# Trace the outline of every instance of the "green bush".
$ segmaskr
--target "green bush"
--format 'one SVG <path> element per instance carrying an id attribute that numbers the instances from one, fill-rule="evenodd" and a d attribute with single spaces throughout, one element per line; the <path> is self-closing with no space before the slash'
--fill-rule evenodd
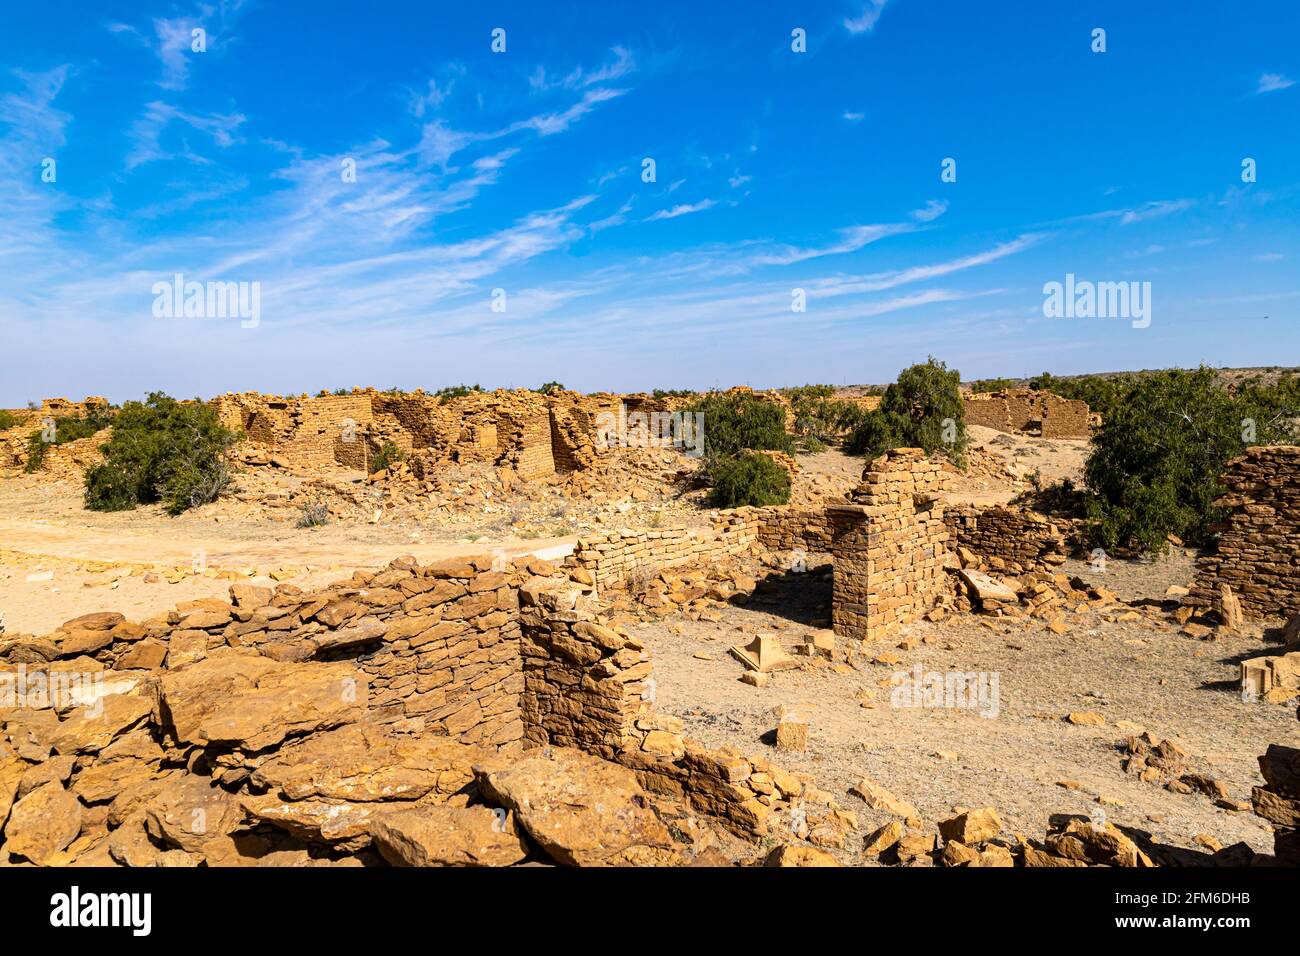
<path id="1" fill-rule="evenodd" d="M 229 484 L 231 475 L 226 453 L 239 437 L 221 425 L 214 410 L 201 402 L 183 403 L 161 393 L 151 393 L 144 402 L 127 402 L 114 418 L 112 436 L 102 449 L 106 461 L 87 472 L 85 479 L 85 504 L 90 510 L 107 511 L 128 510 L 141 503 L 162 502 L 172 516 L 216 499 Z"/>
<path id="2" fill-rule="evenodd" d="M 1003 391 L 1014 387 L 1015 383 L 1013 380 L 1005 378 L 977 380 L 971 383 L 971 390 L 975 393 L 987 393 Z"/>
<path id="3" fill-rule="evenodd" d="M 862 422 L 867 411 L 856 402 L 833 398 L 835 387 L 828 385 L 808 385 L 782 390 L 790 402 L 794 417 L 793 428 L 800 450 L 811 452 L 822 450 L 828 443 L 839 440 L 852 433 Z"/>
<path id="4" fill-rule="evenodd" d="M 963 465 L 968 441 L 964 417 L 964 404 L 959 390 L 960 375 L 957 370 L 948 370 L 944 363 L 930 357 L 926 363 L 914 365 L 902 371 L 897 381 L 886 388 L 879 409 L 865 413 L 846 444 L 848 452 L 873 458 L 893 448 L 918 446 L 930 454 L 940 451 L 956 464 Z"/>
<path id="5" fill-rule="evenodd" d="M 1290 439 L 1295 416 L 1300 413 L 1300 395 L 1291 384 L 1248 390 L 1236 396 L 1217 385 L 1214 369 L 1203 367 L 1195 371 L 1175 370 L 1150 373 L 1135 378 L 1124 397 L 1104 415 L 1102 428 L 1093 436 L 1091 453 L 1084 469 L 1089 496 L 1087 505 L 1096 544 L 1109 549 L 1121 547 L 1160 553 L 1172 533 L 1195 545 L 1209 542 L 1218 514 L 1212 503 L 1224 491 L 1219 481 L 1225 464 L 1250 444 L 1266 444 Z"/>
<path id="6" fill-rule="evenodd" d="M 560 393 L 565 390 L 565 386 L 561 382 L 551 381 L 544 384 L 534 390 L 544 395 L 552 395 Z"/>
<path id="7" fill-rule="evenodd" d="M 445 404 L 457 398 L 466 396 L 472 393 L 483 391 L 482 387 L 478 384 L 470 386 L 462 384 L 461 385 L 445 387 L 440 389 L 434 393 L 434 396 L 440 400 L 440 403 Z"/>
<path id="8" fill-rule="evenodd" d="M 1129 394 L 1142 376 L 1127 374 L 1108 376 L 1088 375 L 1062 379 L 1045 372 L 1029 380 L 1028 384 L 1031 389 L 1049 391 L 1063 398 L 1087 402 L 1090 411 L 1101 413 L 1103 420 L 1112 414 L 1117 407 L 1126 402 Z"/>
<path id="9" fill-rule="evenodd" d="M 697 394 L 694 390 L 686 389 L 676 389 L 668 390 L 655 388 L 652 393 L 652 396 L 657 399 L 661 399 L 671 397 L 689 397 Z"/>
<path id="10" fill-rule="evenodd" d="M 0 409 L 0 431 L 7 430 L 21 423 L 26 420 L 27 416 L 20 416 L 4 409 Z"/>
<path id="11" fill-rule="evenodd" d="M 725 508 L 787 504 L 790 496 L 790 477 L 786 470 L 767 456 L 753 453 L 744 453 L 720 460 L 713 469 L 709 503 L 715 507 Z"/>
<path id="12" fill-rule="evenodd" d="M 25 470 L 30 474 L 40 469 L 43 465 L 46 453 L 51 445 L 61 445 L 92 436 L 113 423 L 113 413 L 111 408 L 96 408 L 79 415 L 66 415 L 54 420 L 54 436 L 52 441 L 48 440 L 44 427 L 32 432 L 28 437 Z"/>
<path id="13" fill-rule="evenodd" d="M 369 463 L 369 472 L 373 474 L 382 470 L 388 469 L 405 460 L 406 456 L 392 441 L 386 441 L 379 449 Z"/>
<path id="14" fill-rule="evenodd" d="M 794 440 L 785 427 L 785 408 L 778 403 L 749 392 L 707 394 L 684 411 L 703 414 L 704 457 L 711 472 L 713 463 L 748 450 L 774 450 L 792 454 L 795 450 Z"/>

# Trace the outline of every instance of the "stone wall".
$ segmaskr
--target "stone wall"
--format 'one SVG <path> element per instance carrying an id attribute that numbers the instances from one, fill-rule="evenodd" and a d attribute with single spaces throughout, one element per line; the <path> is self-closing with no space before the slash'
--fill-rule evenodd
<path id="1" fill-rule="evenodd" d="M 784 551 L 799 550 L 808 553 L 830 553 L 833 545 L 833 527 L 825 507 L 772 506 L 764 508 L 737 509 L 757 530 L 759 544 L 771 550 Z"/>
<path id="2" fill-rule="evenodd" d="M 713 528 L 678 528 L 614 531 L 581 538 L 565 563 L 570 567 L 585 572 L 597 588 L 627 587 L 641 577 L 651 577 L 660 570 L 704 563 L 723 556 L 742 553 L 757 543 L 758 531 L 742 513 L 725 511 Z"/>
<path id="3" fill-rule="evenodd" d="M 825 509 L 787 506 L 732 508 L 716 512 L 711 528 L 675 528 L 613 531 L 581 538 L 566 563 L 570 568 L 583 569 L 597 588 L 625 587 L 638 576 L 652 576 L 660 570 L 705 564 L 723 557 L 746 554 L 758 547 L 779 551 L 830 552 L 832 548 L 832 524 Z"/>
<path id="4" fill-rule="evenodd" d="M 1227 492 L 1215 503 L 1226 511 L 1215 550 L 1197 559 L 1197 573 L 1187 602 L 1203 607 L 1214 606 L 1221 585 L 1229 585 L 1249 617 L 1289 616 L 1300 612 L 1300 446 L 1257 446 L 1248 448 L 1243 456 L 1229 462 L 1222 479 Z"/>
<path id="5" fill-rule="evenodd" d="M 1027 389 L 1018 389 L 991 393 L 971 393 L 963 395 L 966 425 L 978 425 L 1008 432 L 1038 431 L 1045 438 L 1090 438 L 1091 432 L 1089 407 L 1085 402 L 1062 398 L 1050 392 Z"/>
<path id="6" fill-rule="evenodd" d="M 610 760 L 624 746 L 638 718 L 650 714 L 652 694 L 650 655 L 639 641 L 600 622 L 594 611 L 579 607 L 578 590 L 558 589 L 543 584 L 524 588 L 520 591 L 524 684 L 523 707 L 527 738 L 531 743 L 577 747 Z"/>
<path id="7" fill-rule="evenodd" d="M 979 558 L 984 566 L 1017 574 L 1026 572 L 1047 570 L 1062 563 L 1071 548 L 1069 537 L 1072 530 L 1066 523 L 1054 521 L 1038 513 L 1018 508 L 998 506 L 983 508 L 966 506 L 945 511 L 944 520 L 951 533 L 954 546 L 964 548 Z"/>
<path id="8" fill-rule="evenodd" d="M 558 746 L 577 748 L 634 769 L 646 789 L 681 796 L 743 837 L 764 835 L 775 813 L 789 810 L 805 788 L 803 780 L 766 762 L 728 750 L 712 751 L 681 736 L 681 720 L 653 713 L 654 686 L 650 656 L 640 641 L 601 619 L 581 591 L 547 562 L 532 557 L 495 569 L 489 557 L 418 565 L 413 558 L 399 558 L 379 572 L 360 571 L 319 591 L 308 592 L 287 583 L 272 588 L 240 583 L 230 586 L 231 601 L 206 599 L 182 603 L 169 612 L 136 624 L 111 611 L 81 616 L 45 638 L 23 640 L 6 647 L 6 665 L 37 660 L 61 668 L 176 671 L 237 646 L 279 661 L 350 662 L 366 678 L 356 700 L 369 711 L 369 720 L 415 735 L 445 737 L 485 747 Z"/>
<path id="9" fill-rule="evenodd" d="M 245 433 L 250 444 L 241 450 L 250 462 L 271 461 L 291 469 L 318 470 L 334 466 L 362 469 L 387 442 L 412 456 L 411 466 L 420 472 L 444 463 L 487 462 L 516 471 L 524 480 L 541 480 L 590 466 L 600 453 L 595 441 L 594 411 L 618 402 L 617 396 L 584 396 L 568 392 L 545 395 L 527 390 L 476 392 L 445 401 L 422 391 L 391 393 L 358 389 L 349 394 L 308 397 L 279 397 L 248 393 L 219 396 L 211 402 L 225 426 Z"/>
<path id="10" fill-rule="evenodd" d="M 943 588 L 944 566 L 953 559 L 948 547 L 950 537 L 938 496 L 948 477 L 939 462 L 927 459 L 921 449 L 895 449 L 869 463 L 850 503 L 832 506 L 827 510 L 834 527 L 833 552 L 834 577 L 832 611 L 834 632 L 845 638 L 868 641 L 881 640 L 927 611 Z"/>

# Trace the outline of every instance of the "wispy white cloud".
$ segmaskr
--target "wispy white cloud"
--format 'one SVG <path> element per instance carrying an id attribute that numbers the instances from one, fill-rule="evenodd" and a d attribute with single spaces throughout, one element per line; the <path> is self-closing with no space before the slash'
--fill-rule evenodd
<path id="1" fill-rule="evenodd" d="M 924 208 L 913 211 L 912 218 L 920 222 L 929 222 L 936 219 L 947 211 L 949 205 L 946 200 L 933 200 L 928 200 Z"/>
<path id="2" fill-rule="evenodd" d="M 888 0 L 866 0 L 861 6 L 858 16 L 845 18 L 843 24 L 850 34 L 856 35 L 872 31 L 884 10 Z"/>
<path id="3" fill-rule="evenodd" d="M 636 71 L 635 57 L 626 47 L 616 46 L 610 49 L 614 57 L 611 61 L 593 70 L 586 70 L 578 67 L 558 78 L 551 77 L 544 66 L 538 66 L 529 79 L 530 86 L 536 91 L 541 92 L 556 89 L 576 90 L 612 82 Z"/>
<path id="4" fill-rule="evenodd" d="M 717 201 L 712 199 L 705 199 L 696 203 L 690 204 L 678 204 L 668 209 L 660 210 L 647 217 L 644 221 L 651 222 L 675 218 L 711 209 L 717 205 Z"/>
<path id="5" fill-rule="evenodd" d="M 1293 86 L 1295 81 L 1281 74 L 1273 73 L 1265 73 L 1260 76 L 1255 93 L 1260 94 L 1282 90 Z"/>
<path id="6" fill-rule="evenodd" d="M 861 122 L 865 117 L 865 113 L 846 110 L 841 113 L 841 118 L 847 122 L 852 123 L 856 123 Z"/>
<path id="7" fill-rule="evenodd" d="M 208 136 L 217 147 L 227 148 L 236 142 L 236 134 L 246 118 L 241 114 L 217 114 L 205 115 L 187 112 L 162 101 L 154 101 L 146 105 L 144 114 L 133 124 L 129 132 L 132 148 L 126 159 L 125 168 L 129 171 L 147 163 L 173 158 L 178 155 L 162 147 L 162 135 L 171 122 L 176 121 Z M 192 161 L 205 162 L 204 158 L 190 149 L 183 154 Z"/>

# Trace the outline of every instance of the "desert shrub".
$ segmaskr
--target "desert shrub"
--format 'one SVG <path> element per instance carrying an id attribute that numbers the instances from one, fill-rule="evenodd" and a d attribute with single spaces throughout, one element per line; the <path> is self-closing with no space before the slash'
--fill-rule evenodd
<path id="1" fill-rule="evenodd" d="M 1285 393 L 1234 395 L 1217 385 L 1214 370 L 1204 367 L 1197 370 L 1172 370 L 1146 374 L 1136 379 L 1124 400 L 1104 416 L 1102 428 L 1093 436 L 1091 453 L 1084 469 L 1094 541 L 1104 548 L 1120 547 L 1162 552 L 1171 533 L 1193 544 L 1206 544 L 1219 515 L 1212 502 L 1224 491 L 1219 480 L 1226 462 L 1243 451 L 1247 444 L 1286 440 Z"/>
<path id="2" fill-rule="evenodd" d="M 683 398 L 692 396 L 697 394 L 694 390 L 686 389 L 676 389 L 668 390 L 655 388 L 652 393 L 652 396 L 657 399 L 673 397 Z"/>
<path id="3" fill-rule="evenodd" d="M 28 437 L 25 470 L 33 473 L 42 467 L 48 448 L 52 445 L 61 445 L 92 436 L 113 423 L 113 412 L 111 408 L 95 408 L 81 414 L 63 416 L 54 420 L 54 440 L 47 440 L 47 434 L 44 428 L 32 432 Z"/>
<path id="4" fill-rule="evenodd" d="M 561 382 L 551 381 L 539 386 L 535 391 L 544 395 L 552 395 L 560 393 L 565 390 L 565 386 Z"/>
<path id="5" fill-rule="evenodd" d="M 85 504 L 90 510 L 106 511 L 129 510 L 139 504 L 161 501 L 172 515 L 216 499 L 228 485 L 231 477 L 226 453 L 239 437 L 221 425 L 214 410 L 201 402 L 183 403 L 161 393 L 151 393 L 144 402 L 127 402 L 115 416 L 111 438 L 102 448 L 106 461 L 85 473 Z"/>
<path id="6" fill-rule="evenodd" d="M 799 450 L 814 453 L 824 449 L 827 444 L 841 439 L 856 429 L 867 411 L 856 402 L 834 398 L 834 387 L 829 385 L 806 385 L 782 390 L 790 403 L 794 418 L 793 430 Z"/>
<path id="7" fill-rule="evenodd" d="M 466 396 L 472 393 L 484 391 L 478 383 L 472 386 L 461 384 L 461 385 L 445 387 L 436 391 L 434 395 L 442 404 L 446 404 L 454 399 Z"/>
<path id="8" fill-rule="evenodd" d="M 299 528 L 319 527 L 327 524 L 330 519 L 329 505 L 322 499 L 314 499 L 300 503 L 299 508 L 300 514 L 295 526 Z"/>
<path id="9" fill-rule="evenodd" d="M 1109 376 L 1093 375 L 1078 376 L 1067 379 L 1059 378 L 1045 372 L 1030 379 L 1028 384 L 1031 389 L 1049 391 L 1063 398 L 1087 402 L 1091 411 L 1100 413 L 1104 420 L 1120 405 L 1126 402 L 1131 391 L 1142 376 L 1127 374 Z"/>
<path id="10" fill-rule="evenodd" d="M 721 508 L 788 504 L 790 495 L 790 477 L 787 471 L 768 456 L 752 453 L 744 453 L 720 460 L 712 470 L 709 504 Z"/>
<path id="11" fill-rule="evenodd" d="M 385 441 L 380 447 L 369 463 L 369 472 L 373 474 L 379 471 L 388 469 L 405 460 L 406 456 L 397 445 L 390 441 Z"/>
<path id="12" fill-rule="evenodd" d="M 897 381 L 886 388 L 879 409 L 865 413 L 846 444 L 846 450 L 872 458 L 896 447 L 920 447 L 930 454 L 939 451 L 959 465 L 963 465 L 968 438 L 965 426 L 963 401 L 959 389 L 960 375 L 957 370 L 949 370 L 944 363 L 930 357 L 926 363 L 914 365 L 902 371 Z"/>
<path id="13" fill-rule="evenodd" d="M 785 410 L 780 404 L 752 393 L 711 393 L 702 397 L 685 411 L 703 415 L 704 455 L 707 469 L 711 472 L 713 463 L 748 450 L 774 450 L 792 454 L 795 450 L 794 440 L 785 427 Z"/>
<path id="14" fill-rule="evenodd" d="M 1008 390 L 1014 387 L 1015 383 L 1013 380 L 1006 378 L 976 380 L 970 384 L 971 390 L 976 393 L 988 393 Z"/>
<path id="15" fill-rule="evenodd" d="M 8 430 L 26 421 L 27 416 L 14 415 L 14 413 L 4 409 L 0 409 L 0 431 Z"/>

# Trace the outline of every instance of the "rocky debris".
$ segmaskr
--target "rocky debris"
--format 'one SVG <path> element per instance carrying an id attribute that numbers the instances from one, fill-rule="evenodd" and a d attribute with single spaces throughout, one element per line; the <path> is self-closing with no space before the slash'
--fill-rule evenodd
<path id="1" fill-rule="evenodd" d="M 1280 864 L 1293 866 L 1300 865 L 1300 749 L 1272 743 L 1258 759 L 1265 786 L 1252 789 L 1252 806 L 1256 814 L 1269 821 L 1274 826 L 1274 856 Z"/>
<path id="2" fill-rule="evenodd" d="M 850 794 L 861 799 L 871 808 L 891 813 L 906 820 L 919 820 L 919 814 L 914 806 L 896 797 L 884 787 L 864 776 L 848 790 Z"/>
<path id="3" fill-rule="evenodd" d="M 775 745 L 777 750 L 802 752 L 807 749 L 808 735 L 808 722 L 801 712 L 790 707 L 782 706 L 777 712 L 777 724 L 775 732 Z"/>
<path id="4" fill-rule="evenodd" d="M 837 867 L 842 866 L 835 857 L 826 851 L 804 844 L 784 844 L 773 849 L 764 860 L 763 865 L 767 867 Z"/>
<path id="5" fill-rule="evenodd" d="M 161 727 L 179 745 L 214 744 L 246 751 L 261 751 L 281 743 L 286 737 L 326 729 L 358 721 L 365 712 L 368 682 L 366 674 L 346 664 L 313 663 L 302 666 L 278 662 L 257 655 L 232 653 L 199 661 L 182 669 L 161 674 L 151 686 Z"/>
<path id="6" fill-rule="evenodd" d="M 1148 731 L 1119 742 L 1117 747 L 1123 756 L 1122 767 L 1126 773 L 1138 776 L 1142 781 L 1159 784 L 1172 792 L 1185 794 L 1200 792 L 1218 801 L 1228 801 L 1229 793 L 1223 784 L 1208 774 L 1197 769 L 1198 761 L 1172 741 L 1158 738 Z"/>
<path id="7" fill-rule="evenodd" d="M 1155 865 L 1130 837 L 1110 823 L 1098 824 L 1085 817 L 1059 814 L 1052 817 L 1041 849 L 1042 854 L 1025 854 L 1025 866 L 1092 865 L 1096 864 L 1123 867 L 1151 867 Z M 1059 863 L 1044 857 L 1074 862 Z"/>
<path id="8" fill-rule="evenodd" d="M 510 810 L 530 839 L 558 863 L 571 866 L 614 865 L 674 861 L 676 854 L 673 837 L 651 808 L 649 797 L 638 783 L 635 772 L 567 747 L 529 750 L 520 756 L 489 759 L 473 768 L 480 792 L 490 804 Z"/>
<path id="9" fill-rule="evenodd" d="M 52 782 L 38 788 L 12 805 L 4 829 L 3 850 L 26 859 L 38 865 L 48 864 L 57 853 L 70 845 L 81 833 L 84 811 L 80 802 L 59 783 Z"/>
<path id="10" fill-rule="evenodd" d="M 1215 609 L 1223 626 L 1231 631 L 1239 631 L 1245 623 L 1244 615 L 1241 604 L 1229 584 L 1224 583 L 1219 586 Z"/>
<path id="11" fill-rule="evenodd" d="M 1016 591 L 1007 585 L 982 572 L 966 569 L 958 571 L 960 577 L 967 587 L 970 597 L 986 610 L 995 610 L 1003 605 L 1016 603 L 1018 599 Z"/>
<path id="12" fill-rule="evenodd" d="M 282 748 L 252 772 L 251 783 L 255 788 L 271 791 L 290 801 L 317 799 L 359 802 L 418 800 L 432 794 L 444 799 L 467 789 L 474 778 L 470 766 L 487 753 L 481 748 L 444 737 L 402 737 L 375 725 L 350 725 L 314 735 Z"/>
<path id="13" fill-rule="evenodd" d="M 990 806 L 977 810 L 967 811 L 938 825 L 940 833 L 945 841 L 957 842 L 968 846 L 989 841 L 998 835 L 1002 827 L 1002 822 L 995 809 Z"/>
<path id="14" fill-rule="evenodd" d="M 1097 713 L 1089 711 L 1078 711 L 1067 714 L 1065 719 L 1070 723 L 1077 726 L 1102 726 L 1106 724 L 1105 718 L 1101 715 Z"/>
<path id="15" fill-rule="evenodd" d="M 369 831 L 380 854 L 391 864 L 399 866 L 510 866 L 525 859 L 530 852 L 512 813 L 483 806 L 461 807 L 443 805 L 414 808 L 383 813 L 371 821 Z"/>

